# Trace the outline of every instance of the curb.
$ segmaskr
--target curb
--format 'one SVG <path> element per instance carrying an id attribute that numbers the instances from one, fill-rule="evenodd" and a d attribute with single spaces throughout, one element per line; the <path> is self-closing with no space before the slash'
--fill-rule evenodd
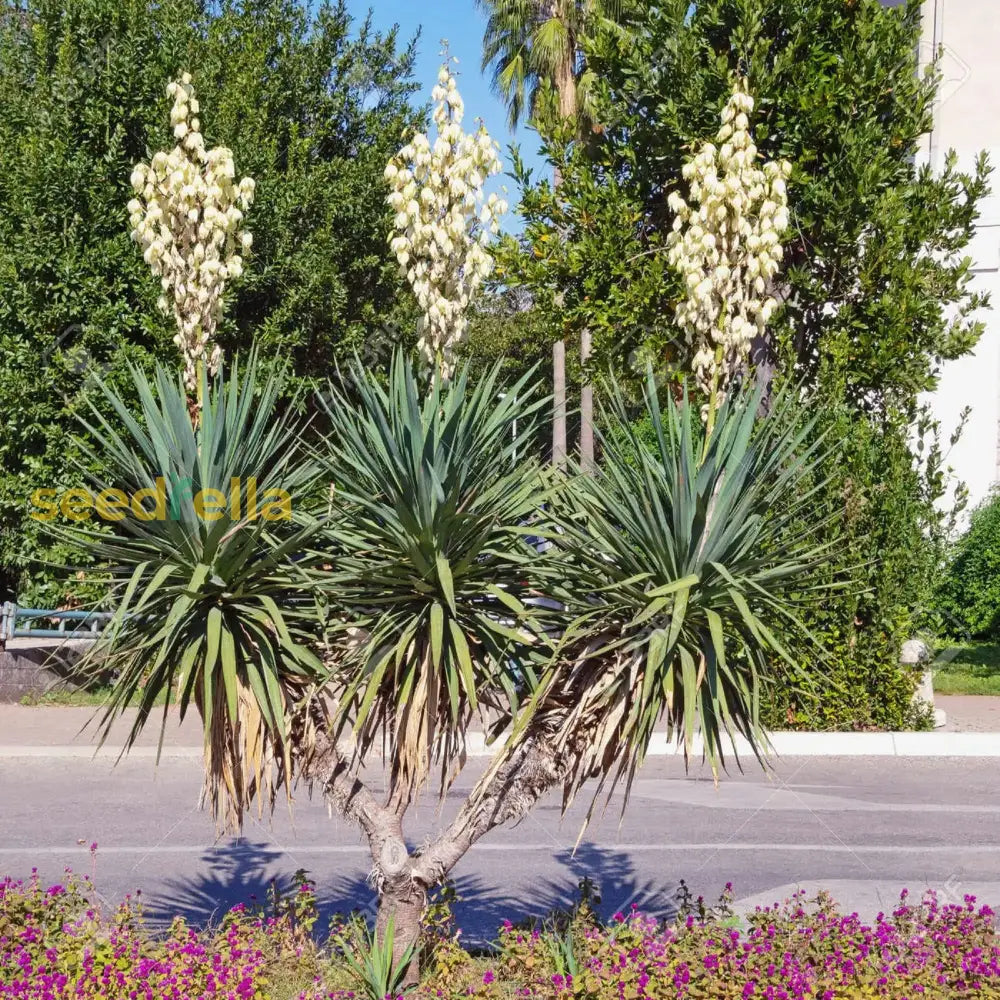
<path id="1" fill-rule="evenodd" d="M 883 732 L 861 733 L 778 732 L 770 734 L 771 752 L 776 757 L 830 756 L 899 757 L 961 757 L 1000 758 L 1000 732 Z M 106 746 L 98 749 L 90 745 L 0 745 L 0 759 L 25 758 L 44 758 L 75 759 L 94 758 L 115 760 L 122 754 L 122 747 Z M 677 756 L 682 754 L 682 745 L 661 733 L 654 735 L 647 757 Z M 203 751 L 201 746 L 163 746 L 160 759 L 200 759 Z M 483 733 L 470 733 L 468 739 L 468 757 L 492 757 L 498 743 L 487 746 Z M 158 751 L 155 746 L 132 747 L 128 755 L 132 759 L 155 760 Z M 734 748 L 737 756 L 754 756 L 749 742 L 738 736 Z M 703 749 L 701 738 L 695 736 L 691 756 L 701 756 Z"/>
<path id="2" fill-rule="evenodd" d="M 778 757 L 823 756 L 910 757 L 1000 757 L 1000 732 L 833 732 L 829 733 L 788 731 L 769 733 L 771 754 Z M 668 740 L 665 734 L 657 733 L 653 737 L 646 757 L 683 755 L 682 745 L 677 739 Z M 468 756 L 492 756 L 492 749 L 485 746 L 483 734 L 475 733 L 469 736 Z M 753 756 L 751 745 L 744 737 L 736 737 L 734 750 L 737 756 Z M 700 756 L 704 750 L 700 736 L 695 735 L 690 756 Z"/>

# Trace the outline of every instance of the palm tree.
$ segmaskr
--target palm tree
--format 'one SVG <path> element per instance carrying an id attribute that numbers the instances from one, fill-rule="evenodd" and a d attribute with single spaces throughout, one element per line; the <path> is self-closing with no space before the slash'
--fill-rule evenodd
<path id="1" fill-rule="evenodd" d="M 493 89 L 507 106 L 509 123 L 513 130 L 522 119 L 537 117 L 541 110 L 541 98 L 550 87 L 557 100 L 556 108 L 561 119 L 586 118 L 590 110 L 590 87 L 592 80 L 583 58 L 582 41 L 599 30 L 621 30 L 625 7 L 623 0 L 476 0 L 487 16 L 482 64 L 484 70 L 491 69 Z"/>
<path id="2" fill-rule="evenodd" d="M 476 0 L 488 16 L 484 35 L 482 68 L 491 70 L 493 88 L 507 106 L 509 122 L 512 130 L 523 117 L 536 118 L 542 113 L 542 95 L 554 93 L 559 120 L 575 120 L 579 135 L 592 112 L 590 97 L 592 78 L 585 64 L 581 44 L 588 35 L 600 30 L 622 30 L 627 4 L 621 0 Z M 564 464 L 566 453 L 565 343 L 558 340 L 553 346 L 553 430 L 552 461 L 558 466 Z M 592 389 L 588 383 L 581 390 L 580 467 L 591 472 L 593 465 Z M 586 362 L 590 352 L 590 333 L 585 329 L 581 333 L 581 362 Z M 558 168 L 554 177 L 556 187 L 560 182 Z"/>

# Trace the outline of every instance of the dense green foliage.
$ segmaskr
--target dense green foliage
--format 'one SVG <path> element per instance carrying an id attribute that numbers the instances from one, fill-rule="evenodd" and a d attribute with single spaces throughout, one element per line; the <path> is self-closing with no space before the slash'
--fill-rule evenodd
<path id="1" fill-rule="evenodd" d="M 786 691 L 771 706 L 770 721 L 840 727 L 906 724 L 910 681 L 895 668 L 898 651 L 925 607 L 946 526 L 933 507 L 946 488 L 932 428 L 918 396 L 934 387 L 940 363 L 972 350 L 982 330 L 974 312 L 986 303 L 972 288 L 968 246 L 989 171 L 984 159 L 964 173 L 950 157 L 937 174 L 916 155 L 931 124 L 936 78 L 918 72 L 919 4 L 887 9 L 876 0 L 710 0 L 692 6 L 684 0 L 659 0 L 632 27 L 627 45 L 609 32 L 592 40 L 587 60 L 603 84 L 597 130 L 580 144 L 569 129 L 549 131 L 546 151 L 561 173 L 559 188 L 518 170 L 526 229 L 503 250 L 504 279 L 530 292 L 540 328 L 573 344 L 583 326 L 594 334 L 596 368 L 612 367 L 627 383 L 650 358 L 665 378 L 687 366 L 687 352 L 672 317 L 681 289 L 666 262 L 665 236 L 673 222 L 666 195 L 683 186 L 679 172 L 690 145 L 713 136 L 735 71 L 746 72 L 755 101 L 755 140 L 763 157 L 793 163 L 788 189 L 791 221 L 781 279 L 771 291 L 782 303 L 767 338 L 758 338 L 750 355 L 760 378 L 803 381 L 839 444 L 814 503 L 844 540 L 837 579 L 846 586 L 809 623 L 833 656 L 820 670 L 837 680 L 819 708 Z M 912 452 L 910 427 L 921 426 L 925 453 Z"/>
<path id="2" fill-rule="evenodd" d="M 1000 639 L 1000 494 L 994 492 L 972 511 L 967 528 L 950 549 L 945 573 L 936 594 L 935 607 L 942 617 L 947 636 L 956 639 Z"/>
<path id="3" fill-rule="evenodd" d="M 746 71 L 757 100 L 756 140 L 764 157 L 790 159 L 790 230 L 773 332 L 753 348 L 758 373 L 806 386 L 819 413 L 815 428 L 837 444 L 806 490 L 816 516 L 841 541 L 826 580 L 837 594 L 806 614 L 808 626 L 831 654 L 821 669 L 834 683 L 820 702 L 783 687 L 764 708 L 765 722 L 842 727 L 903 724 L 908 721 L 910 680 L 895 667 L 896 651 L 926 608 L 946 526 L 933 508 L 946 486 L 934 433 L 917 397 L 934 386 L 939 363 L 970 350 L 980 333 L 965 250 L 986 185 L 986 164 L 964 174 L 950 159 L 937 176 L 915 156 L 931 119 L 936 80 L 916 72 L 919 10 L 836 0 L 665 0 L 628 11 L 628 32 L 597 17 L 573 42 L 583 47 L 592 127 L 581 140 L 577 121 L 547 118 L 546 149 L 560 184 L 533 177 L 516 161 L 525 227 L 501 251 L 494 295 L 478 304 L 467 349 L 474 378 L 506 358 L 492 392 L 507 391 L 562 338 L 568 343 L 570 382 L 583 375 L 575 351 L 583 328 L 593 335 L 595 384 L 611 369 L 630 405 L 640 397 L 646 361 L 654 362 L 662 404 L 687 360 L 672 318 L 679 289 L 665 257 L 666 203 L 691 144 L 712 134 L 734 70 Z M 100 458 L 81 455 L 66 430 L 96 372 L 133 407 L 136 384 L 125 365 L 174 360 L 169 322 L 154 309 L 157 286 L 128 236 L 125 206 L 132 163 L 171 143 L 164 83 L 186 66 L 195 73 L 207 141 L 232 146 L 238 170 L 257 179 L 257 197 L 247 222 L 255 238 L 245 276 L 232 288 L 220 339 L 229 352 L 254 340 L 264 357 L 289 361 L 295 383 L 317 383 L 335 362 L 358 351 L 370 369 L 387 357 L 389 344 L 407 340 L 409 304 L 387 250 L 382 166 L 419 113 L 410 103 L 410 51 L 350 20 L 341 4 L 311 8 L 296 0 L 231 0 L 207 7 L 192 0 L 38 0 L 0 20 L 0 82 L 9 96 L 0 112 L 0 403 L 7 417 L 0 443 L 0 590 L 43 604 L 98 597 L 106 586 L 103 567 L 63 538 L 43 538 L 27 513 L 33 489 L 73 487 L 79 459 L 98 475 Z M 539 422 L 521 418 L 511 456 L 544 456 L 547 433 Z M 61 584 L 45 560 L 81 564 L 70 585 Z M 926 447 L 915 454 L 910 436 L 915 424 Z"/>
<path id="4" fill-rule="evenodd" d="M 27 498 L 35 488 L 71 486 L 69 424 L 82 387 L 95 370 L 126 387 L 125 364 L 174 359 L 170 321 L 154 307 L 159 288 L 128 234 L 129 179 L 133 163 L 173 144 L 165 84 L 184 70 L 192 71 L 202 105 L 202 128 L 208 144 L 230 146 L 239 172 L 257 180 L 256 200 L 247 220 L 255 240 L 243 280 L 232 289 L 220 339 L 228 350 L 255 340 L 263 356 L 291 361 L 299 379 L 325 377 L 335 359 L 359 352 L 374 363 L 400 334 L 387 332 L 404 323 L 408 308 L 395 267 L 384 250 L 390 225 L 381 170 L 404 130 L 422 118 L 410 105 L 412 51 L 350 19 L 343 4 L 306 5 L 298 0 L 234 0 L 208 5 L 189 0 L 37 0 L 0 15 L 0 237 L 0 404 L 5 418 L 0 443 L 0 591 L 17 591 L 21 601 L 60 602 L 65 596 L 42 561 L 72 559 L 69 549 L 45 545 L 27 514 Z"/>
<path id="5" fill-rule="evenodd" d="M 358 366 L 347 389 L 333 387 L 323 403 L 332 430 L 321 450 L 331 483 L 329 545 L 333 671 L 330 680 L 339 704 L 338 724 L 346 720 L 354 727 L 359 759 L 387 739 L 394 788 L 407 797 L 425 777 L 432 758 L 441 764 L 442 786 L 464 756 L 466 731 L 472 716 L 510 716 L 519 706 L 518 682 L 512 662 L 528 674 L 531 662 L 546 653 L 538 641 L 542 611 L 522 603 L 530 594 L 550 589 L 555 579 L 552 559 L 537 557 L 529 543 L 546 499 L 545 473 L 532 453 L 517 455 L 516 422 L 528 436 L 545 401 L 527 375 L 499 394 L 496 368 L 472 383 L 464 369 L 446 386 L 436 374 L 425 393 L 412 363 L 397 354 L 385 389 L 371 372 Z"/>
<path id="6" fill-rule="evenodd" d="M 915 162 L 921 137 L 930 129 L 936 80 L 916 73 L 919 7 L 886 9 L 876 0 L 847 4 L 834 0 L 710 0 L 692 7 L 681 0 L 653 3 L 625 43 L 610 34 L 595 42 L 590 59 L 604 85 L 599 136 L 567 147 L 571 132 L 552 132 L 548 151 L 562 173 L 558 193 L 545 181 L 523 184 L 526 233 L 505 261 L 509 280 L 520 280 L 539 297 L 539 308 L 563 293 L 551 321 L 570 319 L 618 333 L 618 350 L 610 359 L 623 368 L 637 343 L 644 343 L 662 362 L 672 360 L 670 303 L 678 296 L 677 278 L 664 269 L 663 238 L 672 221 L 665 195 L 680 184 L 680 170 L 690 144 L 713 135 L 736 68 L 746 72 L 757 101 L 754 138 L 764 159 L 787 159 L 794 165 L 788 193 L 793 227 L 786 241 L 779 332 L 763 355 L 804 369 L 813 382 L 870 411 L 910 403 L 916 393 L 933 387 L 936 363 L 969 351 L 982 329 L 969 316 L 982 302 L 969 288 L 971 262 L 961 256 L 971 236 L 978 201 L 986 192 L 986 164 L 967 175 L 950 162 L 941 176 Z"/>
<path id="7" fill-rule="evenodd" d="M 824 653 L 819 660 L 802 662 L 815 681 L 814 690 L 796 690 L 787 678 L 768 695 L 767 721 L 771 726 L 816 729 L 907 728 L 925 723 L 911 705 L 915 676 L 898 667 L 901 645 L 924 621 L 947 527 L 933 507 L 941 494 L 944 478 L 931 427 L 924 427 L 930 452 L 918 467 L 908 445 L 908 429 L 904 423 L 873 424 L 844 404 L 821 409 L 818 426 L 826 432 L 832 448 L 819 470 L 821 478 L 809 517 L 825 518 L 837 538 L 831 561 L 824 568 L 825 579 L 833 588 L 823 602 L 812 605 L 803 617 Z"/>

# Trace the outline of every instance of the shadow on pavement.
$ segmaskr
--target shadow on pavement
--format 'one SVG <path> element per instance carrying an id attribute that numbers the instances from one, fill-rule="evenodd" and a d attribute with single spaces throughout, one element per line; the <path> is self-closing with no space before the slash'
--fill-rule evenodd
<path id="1" fill-rule="evenodd" d="M 165 887 L 146 896 L 143 908 L 147 923 L 154 928 L 166 928 L 178 915 L 192 926 L 205 927 L 219 923 L 227 911 L 237 904 L 267 904 L 268 890 L 274 885 L 282 892 L 286 892 L 291 884 L 292 870 L 285 870 L 283 853 L 272 845 L 239 839 L 211 847 L 200 857 L 204 871 L 192 877 L 167 879 Z"/>
<path id="2" fill-rule="evenodd" d="M 548 878 L 531 883 L 530 894 L 491 885 L 478 876 L 457 875 L 453 881 L 459 900 L 455 908 L 457 925 L 468 944 L 484 944 L 495 940 L 501 921 L 543 917 L 553 910 L 570 908 L 578 898 L 581 880 L 589 879 L 600 896 L 599 915 L 608 920 L 617 912 L 627 912 L 633 903 L 645 914 L 667 919 L 675 914 L 677 881 L 664 875 L 663 880 L 638 880 L 632 858 L 626 852 L 584 842 L 575 853 L 569 850 L 554 851 L 554 858 L 567 870 L 565 879 Z M 274 885 L 281 894 L 290 891 L 295 870 L 286 855 L 269 843 L 239 840 L 213 846 L 201 856 L 201 871 L 191 878 L 169 878 L 164 887 L 145 898 L 144 911 L 149 927 L 162 930 L 178 915 L 194 927 L 216 925 L 230 908 L 238 903 L 267 905 L 269 891 Z M 334 914 L 359 910 L 371 920 L 375 913 L 375 893 L 364 877 L 343 875 L 331 880 L 317 879 L 316 890 L 319 919 L 315 930 L 323 938 Z"/>
<path id="3" fill-rule="evenodd" d="M 602 919 L 609 920 L 618 912 L 627 913 L 634 904 L 642 913 L 662 919 L 673 917 L 678 912 L 675 899 L 681 873 L 674 879 L 668 878 L 639 880 L 632 857 L 624 850 L 617 850 L 584 841 L 575 852 L 565 849 L 553 852 L 553 857 L 568 871 L 565 880 L 547 879 L 533 886 L 532 899 L 507 903 L 508 910 L 499 917 L 515 920 L 528 917 L 543 917 L 552 910 L 570 909 L 579 898 L 583 879 L 589 880 L 601 901 L 595 908 Z"/>

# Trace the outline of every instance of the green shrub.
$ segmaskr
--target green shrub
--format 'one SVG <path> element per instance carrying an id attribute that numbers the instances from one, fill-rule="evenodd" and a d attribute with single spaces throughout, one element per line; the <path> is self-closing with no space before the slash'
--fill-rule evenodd
<path id="1" fill-rule="evenodd" d="M 29 516 L 28 496 L 38 487 L 70 489 L 77 452 L 70 439 L 82 395 L 95 372 L 123 392 L 130 386 L 129 362 L 149 371 L 155 359 L 176 364 L 172 322 L 155 308 L 160 286 L 129 236 L 130 175 L 135 162 L 172 145 L 166 83 L 190 68 L 206 111 L 201 124 L 207 144 L 230 146 L 238 169 L 258 184 L 249 227 L 255 237 L 243 278 L 231 286 L 220 336 L 228 353 L 256 342 L 265 357 L 289 362 L 297 378 L 326 378 L 332 358 L 360 353 L 375 365 L 394 339 L 385 328 L 404 327 L 410 301 L 385 245 L 392 221 L 381 171 L 405 131 L 424 118 L 410 103 L 412 50 L 350 17 L 344 4 L 261 0 L 203 4 L 189 0 L 27 0 L 0 16 L 0 274 L 0 533 L 0 598 L 47 607 L 95 596 L 79 592 L 93 571 L 86 553 L 48 538 Z M 78 565 L 87 576 L 68 585 L 52 565 Z"/>
<path id="2" fill-rule="evenodd" d="M 946 634 L 952 638 L 1000 639 L 1000 491 L 994 490 L 971 514 L 967 529 L 949 550 L 946 569 L 935 595 L 935 609 L 940 614 Z"/>
<path id="3" fill-rule="evenodd" d="M 816 679 L 816 693 L 801 690 L 785 676 L 767 695 L 765 717 L 771 727 L 829 730 L 904 729 L 926 725 L 911 705 L 915 677 L 899 664 L 902 643 L 914 636 L 928 603 L 943 527 L 934 506 L 942 485 L 937 449 L 932 441 L 926 446 L 927 460 L 919 464 L 908 441 L 908 423 L 902 419 L 875 418 L 844 407 L 827 410 L 820 423 L 833 447 L 820 475 L 810 517 L 828 522 L 828 537 L 836 539 L 827 581 L 832 587 L 822 602 L 808 607 L 802 617 L 822 648 L 822 657 L 802 666 Z"/>

